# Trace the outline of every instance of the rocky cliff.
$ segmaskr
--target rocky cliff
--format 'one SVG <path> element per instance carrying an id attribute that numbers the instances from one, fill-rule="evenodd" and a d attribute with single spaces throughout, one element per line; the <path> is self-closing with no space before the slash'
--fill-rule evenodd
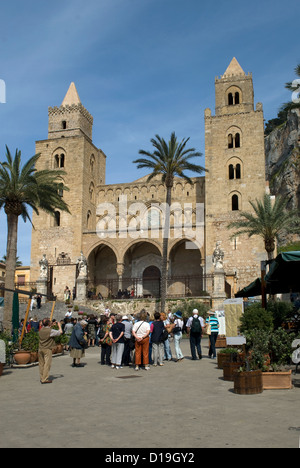
<path id="1" fill-rule="evenodd" d="M 286 122 L 271 132 L 265 139 L 266 169 L 266 175 L 269 182 L 271 193 L 275 195 L 281 195 L 287 198 L 289 209 L 298 209 L 300 213 L 300 109 L 296 109 L 288 113 L 288 117 Z"/>

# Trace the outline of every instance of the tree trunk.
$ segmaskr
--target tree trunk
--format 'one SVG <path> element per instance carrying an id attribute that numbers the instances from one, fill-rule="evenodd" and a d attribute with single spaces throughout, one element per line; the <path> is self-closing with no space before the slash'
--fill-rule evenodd
<path id="1" fill-rule="evenodd" d="M 165 312 L 165 308 L 167 292 L 168 258 L 168 245 L 170 229 L 170 218 L 171 196 L 172 188 L 173 184 L 171 185 L 167 185 L 166 206 L 165 219 L 165 223 L 163 229 L 163 249 L 162 266 L 161 289 L 161 312 Z"/>
<path id="2" fill-rule="evenodd" d="M 7 213 L 7 242 L 6 265 L 5 288 L 11 289 L 15 289 L 15 275 L 17 252 L 17 245 L 18 223 L 18 216 L 15 214 L 11 214 Z M 13 293 L 5 291 L 4 307 L 4 311 L 3 328 L 10 333 L 12 330 L 12 315 Z"/>

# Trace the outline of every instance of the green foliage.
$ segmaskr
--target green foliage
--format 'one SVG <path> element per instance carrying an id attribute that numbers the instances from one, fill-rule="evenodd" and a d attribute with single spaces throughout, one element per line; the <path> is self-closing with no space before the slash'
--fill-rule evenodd
<path id="1" fill-rule="evenodd" d="M 288 302 L 268 301 L 267 310 L 262 307 L 261 303 L 255 303 L 250 305 L 246 307 L 243 315 L 240 320 L 241 321 L 241 325 L 240 329 L 242 333 L 250 332 L 255 329 L 264 330 L 276 330 L 281 328 L 284 322 L 288 321 L 288 319 L 294 315 L 293 304 Z"/>
<path id="2" fill-rule="evenodd" d="M 52 215 L 56 209 L 58 209 L 69 212 L 68 207 L 62 198 L 59 194 L 61 190 L 69 190 L 63 183 L 63 178 L 64 172 L 57 170 L 46 170 L 38 171 L 34 168 L 41 154 L 38 154 L 32 157 L 21 167 L 21 151 L 16 150 L 14 159 L 6 145 L 6 161 L 0 164 L 0 208 L 4 207 L 6 214 L 13 214 L 19 216 L 21 215 L 24 221 L 29 220 L 28 206 L 32 208 L 35 213 L 39 214 L 39 208 Z"/>
<path id="3" fill-rule="evenodd" d="M 185 301 L 183 305 L 181 307 L 175 306 L 172 307 L 171 312 L 174 313 L 179 310 L 182 312 L 182 316 L 186 319 L 192 316 L 192 312 L 195 308 L 199 311 L 199 315 L 203 317 L 204 319 L 207 317 L 207 313 L 209 309 L 209 306 L 197 301 L 192 300 L 190 301 Z"/>
<path id="4" fill-rule="evenodd" d="M 300 218 L 297 211 L 287 211 L 286 208 L 287 200 L 283 197 L 276 197 L 275 202 L 269 194 L 265 194 L 263 200 L 249 201 L 253 209 L 253 212 L 240 212 L 240 219 L 231 223 L 226 227 L 229 229 L 234 229 L 234 233 L 232 234 L 231 238 L 244 234 L 248 235 L 248 237 L 257 236 L 261 237 L 264 241 L 266 250 L 268 254 L 269 259 L 273 259 L 276 243 L 280 236 L 286 233 L 296 233 L 300 232 Z"/>
<path id="5" fill-rule="evenodd" d="M 272 331 L 257 329 L 253 329 L 253 330 L 245 334 L 247 343 L 246 345 L 250 358 L 250 364 L 252 369 L 260 369 L 264 371 L 271 370 L 276 370 L 279 366 L 284 366 L 290 363 L 292 352 L 292 343 L 296 335 L 287 332 L 282 329 Z"/>
<path id="6" fill-rule="evenodd" d="M 273 130 L 277 128 L 283 124 L 287 121 L 287 116 L 288 112 L 287 109 L 282 109 L 284 110 L 279 111 L 277 115 L 277 118 L 272 119 L 266 122 L 265 129 L 265 134 L 266 136 L 270 134 Z"/>
<path id="7" fill-rule="evenodd" d="M 6 360 L 10 359 L 9 358 L 9 356 L 14 346 L 13 343 L 11 334 L 4 331 L 0 333 L 0 339 L 4 341 L 5 342 L 6 352 Z"/>
<path id="8" fill-rule="evenodd" d="M 273 320 L 273 325 L 275 330 L 279 328 L 281 328 L 282 324 L 289 318 L 290 318 L 293 313 L 293 307 L 292 303 L 284 302 L 273 301 L 269 301 L 267 306 L 268 312 L 269 310 L 272 314 Z"/>
<path id="9" fill-rule="evenodd" d="M 30 330 L 24 337 L 21 345 L 22 349 L 26 350 L 27 351 L 37 352 L 39 348 L 39 334 L 33 330 Z"/>
<path id="10" fill-rule="evenodd" d="M 250 332 L 255 329 L 264 330 L 273 330 L 273 317 L 272 312 L 263 308 L 260 303 L 256 303 L 251 305 L 246 308 L 242 317 L 241 318 L 241 325 L 240 329 L 242 333 Z"/>

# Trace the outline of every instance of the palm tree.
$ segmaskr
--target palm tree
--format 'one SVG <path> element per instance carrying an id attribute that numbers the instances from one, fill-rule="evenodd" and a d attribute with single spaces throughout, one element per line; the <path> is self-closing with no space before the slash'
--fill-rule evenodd
<path id="1" fill-rule="evenodd" d="M 145 168 L 153 170 L 148 178 L 148 182 L 157 176 L 161 176 L 163 182 L 166 188 L 166 206 L 171 207 L 172 190 L 175 176 L 181 177 L 193 185 L 192 180 L 185 173 L 186 170 L 200 174 L 206 169 L 190 162 L 191 159 L 202 156 L 201 152 L 196 152 L 194 148 L 186 148 L 189 138 L 178 141 L 174 131 L 168 143 L 158 135 L 155 135 L 155 138 L 150 140 L 155 150 L 152 152 L 141 150 L 138 153 L 146 157 L 134 161 L 139 169 Z M 161 293 L 161 310 L 164 311 L 165 307 L 167 287 L 167 274 L 168 252 L 168 240 L 170 224 L 169 216 L 166 216 L 164 228 L 162 266 Z"/>
<path id="2" fill-rule="evenodd" d="M 46 170 L 38 171 L 34 168 L 41 154 L 38 154 L 32 157 L 21 168 L 21 151 L 16 150 L 14 159 L 6 145 L 6 161 L 0 164 L 0 210 L 3 206 L 7 217 L 7 237 L 6 270 L 5 287 L 9 289 L 14 289 L 15 272 L 17 255 L 18 220 L 20 215 L 25 223 L 27 220 L 31 221 L 28 211 L 28 206 L 38 215 L 40 208 L 53 216 L 56 209 L 69 212 L 68 206 L 59 194 L 63 190 L 69 190 L 64 185 L 62 177 L 65 174 L 59 170 Z M 3 325 L 6 330 L 11 331 L 12 301 L 12 293 L 5 293 L 4 318 Z"/>
<path id="3" fill-rule="evenodd" d="M 276 246 L 276 243 L 281 235 L 288 233 L 300 233 L 300 219 L 297 211 L 286 211 L 286 199 L 282 197 L 276 197 L 275 202 L 269 194 L 265 194 L 263 200 L 250 201 L 250 205 L 251 205 L 255 213 L 247 212 L 241 212 L 240 214 L 241 218 L 239 220 L 232 222 L 228 225 L 228 229 L 237 229 L 231 237 L 235 237 L 246 233 L 250 237 L 255 235 L 263 238 L 268 257 L 268 261 L 274 259 L 274 254 Z"/>
<path id="4" fill-rule="evenodd" d="M 295 67 L 294 71 L 298 78 L 292 82 L 290 82 L 286 83 L 285 88 L 296 94 L 296 99 L 292 100 L 289 102 L 282 105 L 281 110 L 286 112 L 290 110 L 296 109 L 300 109 L 300 101 L 299 97 L 300 87 L 300 64 L 299 64 Z"/>
<path id="5" fill-rule="evenodd" d="M 20 267 L 24 264 L 21 263 L 23 262 L 19 260 L 19 257 L 16 257 L 16 267 Z M 6 255 L 4 255 L 0 261 L 1 263 L 6 264 Z"/>

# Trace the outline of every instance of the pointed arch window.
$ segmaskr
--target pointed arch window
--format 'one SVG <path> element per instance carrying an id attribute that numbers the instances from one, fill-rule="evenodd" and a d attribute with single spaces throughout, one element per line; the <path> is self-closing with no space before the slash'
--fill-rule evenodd
<path id="1" fill-rule="evenodd" d="M 65 166 L 65 154 L 63 153 L 59 154 L 56 154 L 54 158 L 54 164 L 55 168 L 64 168 Z"/>
<path id="2" fill-rule="evenodd" d="M 239 198 L 237 194 L 236 194 L 232 195 L 231 203 L 232 205 L 232 211 L 239 211 L 240 207 L 239 209 Z"/>

